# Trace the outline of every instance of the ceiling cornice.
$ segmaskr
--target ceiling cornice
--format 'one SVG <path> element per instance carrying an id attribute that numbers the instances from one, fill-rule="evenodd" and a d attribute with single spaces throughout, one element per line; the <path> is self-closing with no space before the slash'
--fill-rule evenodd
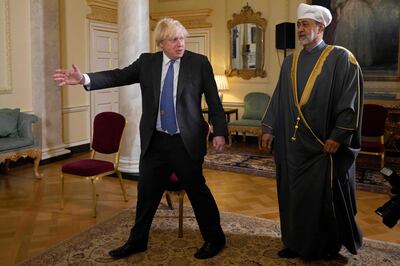
<path id="1" fill-rule="evenodd" d="M 91 9 L 91 13 L 87 15 L 87 19 L 101 21 L 112 23 L 117 23 L 118 21 L 118 5 L 117 0 L 86 0 L 87 4 Z"/>
<path id="2" fill-rule="evenodd" d="M 158 12 L 154 12 L 150 14 L 151 26 L 153 30 L 157 22 L 161 19 L 165 17 L 170 17 L 175 19 L 179 21 L 188 29 L 193 28 L 208 28 L 212 27 L 212 24 L 206 21 L 213 9 L 198 9 L 196 10 L 182 10 L 176 11 Z"/>

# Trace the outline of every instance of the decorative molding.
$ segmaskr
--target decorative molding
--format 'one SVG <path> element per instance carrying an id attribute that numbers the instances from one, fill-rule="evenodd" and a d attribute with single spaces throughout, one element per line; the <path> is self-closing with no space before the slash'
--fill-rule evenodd
<path id="1" fill-rule="evenodd" d="M 83 140 L 70 143 L 66 144 L 66 148 L 77 147 L 77 146 L 88 145 L 90 146 L 91 142 L 90 143 L 90 139 L 85 139 L 87 140 Z"/>
<path id="2" fill-rule="evenodd" d="M 65 149 L 66 145 L 59 145 L 57 146 L 45 148 L 42 148 L 42 160 L 48 159 L 54 157 L 60 156 L 63 155 L 68 154 L 72 151 Z"/>
<path id="3" fill-rule="evenodd" d="M 91 132 L 91 128 L 90 109 L 90 105 L 82 105 L 80 106 L 76 106 L 63 108 L 62 110 L 62 114 L 65 118 L 66 117 L 75 113 L 81 113 L 85 116 L 88 123 L 86 123 L 86 130 L 87 132 Z M 85 138 L 72 142 L 66 143 L 64 142 L 67 148 L 90 143 L 91 137 L 90 133 L 88 134 L 90 135 Z"/>
<path id="4" fill-rule="evenodd" d="M 203 52 L 199 51 L 193 51 L 199 53 L 200 53 L 208 57 L 209 58 L 211 58 L 211 50 L 210 29 L 196 29 L 192 28 L 194 29 L 188 29 L 189 36 L 188 36 L 186 40 L 186 45 L 188 42 L 192 42 L 192 41 L 197 38 L 201 38 L 202 41 L 203 39 L 204 50 Z"/>
<path id="5" fill-rule="evenodd" d="M 117 22 L 118 24 L 118 4 L 117 0 L 86 0 L 87 4 L 91 9 L 91 13 L 87 15 L 87 18 L 91 20 L 107 22 L 116 24 Z"/>
<path id="6" fill-rule="evenodd" d="M 263 28 L 265 29 L 267 25 L 267 21 L 263 18 L 261 16 L 261 12 L 254 12 L 252 8 L 250 6 L 246 5 L 241 10 L 240 14 L 233 13 L 233 19 L 228 21 L 228 28 L 230 29 L 236 25 L 246 23 L 253 23 L 259 25 Z"/>
<path id="7" fill-rule="evenodd" d="M 139 158 L 132 158 L 125 156 L 120 156 L 118 170 L 121 172 L 125 173 L 134 174 L 139 173 Z"/>
<path id="8" fill-rule="evenodd" d="M 181 10 L 177 11 L 159 12 L 155 12 L 151 14 L 150 13 L 151 29 L 153 30 L 157 22 L 161 19 L 165 17 L 170 17 L 175 19 L 181 22 L 184 27 L 188 29 L 199 28 L 211 28 L 212 24 L 206 21 L 213 9 L 199 9 L 197 10 Z"/>
<path id="9" fill-rule="evenodd" d="M 1 67 L 5 66 L 4 73 L 4 77 L 0 84 L 0 94 L 12 94 L 12 71 L 11 48 L 11 36 L 10 25 L 9 4 L 9 0 L 4 0 L 4 5 L 0 12 L 4 12 L 2 13 L 4 19 L 0 26 L 3 22 L 3 29 L 0 28 L 1 38 L 4 42 L 4 49 L 1 53 L 5 58 L 0 58 Z M 1 31 L 4 30 L 4 32 Z"/>
<path id="10" fill-rule="evenodd" d="M 72 113 L 82 112 L 86 112 L 90 111 L 90 105 L 81 105 L 83 106 L 66 107 L 63 108 L 62 111 L 63 114 Z"/>

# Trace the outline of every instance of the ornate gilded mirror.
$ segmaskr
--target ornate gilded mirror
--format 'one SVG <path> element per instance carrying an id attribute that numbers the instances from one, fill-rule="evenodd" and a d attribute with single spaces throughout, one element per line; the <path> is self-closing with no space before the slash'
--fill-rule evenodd
<path id="1" fill-rule="evenodd" d="M 233 13 L 233 19 L 228 21 L 228 28 L 230 35 L 230 39 L 229 43 L 230 47 L 229 66 L 226 72 L 226 76 L 238 76 L 246 80 L 255 77 L 265 77 L 266 73 L 264 69 L 264 54 L 265 30 L 267 23 L 265 19 L 261 17 L 261 12 L 255 12 L 248 4 L 242 8 L 240 14 Z"/>

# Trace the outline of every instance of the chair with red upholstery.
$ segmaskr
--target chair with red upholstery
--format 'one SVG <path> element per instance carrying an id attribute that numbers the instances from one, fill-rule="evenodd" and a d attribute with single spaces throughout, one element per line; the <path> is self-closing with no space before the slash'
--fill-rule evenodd
<path id="1" fill-rule="evenodd" d="M 127 201 L 125 189 L 123 183 L 121 174 L 118 170 L 119 160 L 119 150 L 122 137 L 126 122 L 125 118 L 120 114 L 113 112 L 103 112 L 96 115 L 93 126 L 93 135 L 91 147 L 92 149 L 90 159 L 85 159 L 64 164 L 61 170 L 61 208 L 64 209 L 64 177 L 69 176 L 78 177 L 87 179 L 91 181 L 92 185 L 93 211 L 93 217 L 96 217 L 96 208 L 98 195 L 96 191 L 96 182 L 103 177 L 116 173 L 119 179 L 120 184 L 125 202 Z M 113 157 L 113 161 L 105 159 L 106 155 L 110 155 Z"/>
<path id="2" fill-rule="evenodd" d="M 180 182 L 178 177 L 174 171 L 170 176 L 165 193 L 166 198 L 168 206 L 172 209 L 173 209 L 173 204 L 171 198 L 171 194 L 173 194 L 177 195 L 179 203 L 179 215 L 178 224 L 179 222 L 178 229 L 178 236 L 180 239 L 183 235 L 183 205 L 185 193 L 185 191 L 182 186 Z M 203 128 L 204 126 L 205 137 L 208 144 L 208 140 L 210 133 L 211 129 L 209 124 L 207 121 L 203 120 Z"/>
<path id="3" fill-rule="evenodd" d="M 385 129 L 385 123 L 388 113 L 387 109 L 381 105 L 373 104 L 364 104 L 362 122 L 362 132 L 361 130 L 362 140 L 361 149 L 360 153 L 362 154 L 380 156 L 381 160 L 380 163 L 381 169 L 384 165 L 385 153 L 385 143 L 384 139 Z"/>

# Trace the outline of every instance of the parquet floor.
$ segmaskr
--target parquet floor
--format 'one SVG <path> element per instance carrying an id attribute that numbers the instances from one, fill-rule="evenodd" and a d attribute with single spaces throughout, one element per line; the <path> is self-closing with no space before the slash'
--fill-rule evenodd
<path id="1" fill-rule="evenodd" d="M 34 179 L 32 171 L 32 165 L 27 164 L 13 168 L 7 175 L 0 175 L 0 265 L 13 265 L 39 253 L 81 232 L 87 228 L 101 222 L 114 215 L 124 208 L 133 207 L 136 201 L 136 181 L 125 180 L 125 184 L 129 201 L 124 203 L 117 178 L 107 177 L 98 183 L 98 191 L 100 195 L 98 203 L 98 218 L 91 218 L 91 191 L 90 182 L 77 179 L 67 179 L 66 184 L 66 202 L 64 210 L 60 210 L 59 205 L 60 184 L 59 179 L 59 170 L 62 163 L 79 158 L 86 158 L 88 153 L 75 155 L 74 158 L 41 166 L 40 169 L 44 174 L 43 180 Z M 278 209 L 275 185 L 275 179 L 235 173 L 204 169 L 204 174 L 221 211 L 233 212 L 246 215 L 278 220 Z M 386 195 L 364 192 L 357 192 L 357 202 L 359 211 L 357 219 L 365 236 L 369 238 L 400 243 L 400 224 L 391 230 L 383 225 L 380 217 L 374 213 L 375 209 L 384 204 L 390 197 Z M 186 198 L 185 204 L 190 205 Z M 236 143 L 240 150 L 240 143 Z"/>

